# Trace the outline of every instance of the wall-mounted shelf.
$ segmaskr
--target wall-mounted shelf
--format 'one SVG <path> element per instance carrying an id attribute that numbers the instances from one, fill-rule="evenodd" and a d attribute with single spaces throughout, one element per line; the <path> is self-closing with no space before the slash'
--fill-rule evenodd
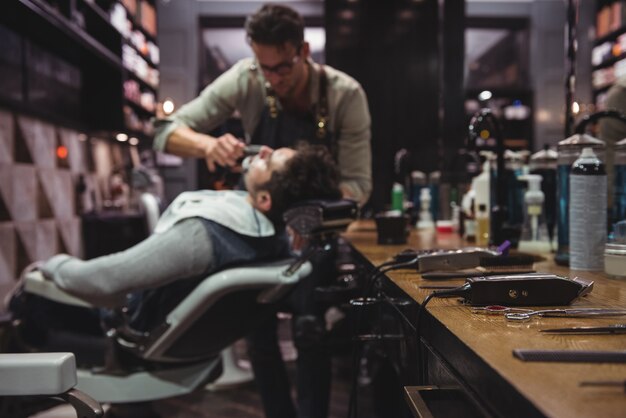
<path id="1" fill-rule="evenodd" d="M 598 2 L 598 6 L 596 14 L 596 32 L 597 36 L 593 43 L 594 47 L 592 51 L 592 90 L 596 106 L 601 105 L 607 91 L 615 82 L 619 78 L 626 75 L 626 43 L 624 37 L 626 33 L 626 0 L 603 0 Z"/>
<path id="2" fill-rule="evenodd" d="M 154 113 L 139 104 L 128 101 L 124 95 L 124 80 L 132 79 L 139 83 L 141 92 L 149 91 L 156 100 L 158 88 L 158 66 L 135 47 L 112 25 L 109 8 L 119 2 L 113 0 L 57 0 L 53 3 L 42 0 L 7 0 L 0 3 L 0 27 L 14 39 L 11 52 L 19 58 L 10 62 L 0 59 L 0 75 L 11 81 L 11 89 L 0 93 L 0 103 L 7 107 L 56 121 L 66 121 L 65 125 L 79 127 L 88 133 L 110 133 L 111 139 L 115 133 L 129 130 L 127 106 L 131 106 L 136 117 L 141 119 L 141 126 L 147 126 Z M 144 61 L 150 72 L 145 80 L 133 73 L 123 59 L 123 45 L 133 48 Z M 143 29 L 147 39 L 154 43 L 155 37 Z M 149 138 L 145 133 L 152 130 L 145 128 L 143 139 Z M 154 3 L 150 3 L 151 11 L 156 7 Z"/>

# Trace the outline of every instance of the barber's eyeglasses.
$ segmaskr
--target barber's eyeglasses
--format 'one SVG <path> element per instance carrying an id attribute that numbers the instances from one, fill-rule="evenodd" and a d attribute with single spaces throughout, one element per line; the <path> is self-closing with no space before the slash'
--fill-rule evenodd
<path id="1" fill-rule="evenodd" d="M 259 63 L 259 66 L 264 74 L 267 75 L 274 73 L 280 76 L 284 76 L 289 75 L 292 71 L 294 65 L 300 60 L 300 56 L 296 55 L 289 61 L 283 62 L 278 64 L 274 66 L 270 66 L 264 65 Z"/>

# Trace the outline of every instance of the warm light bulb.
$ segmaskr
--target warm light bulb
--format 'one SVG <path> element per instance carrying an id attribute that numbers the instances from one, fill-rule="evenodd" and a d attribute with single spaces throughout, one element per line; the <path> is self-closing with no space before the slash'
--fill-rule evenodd
<path id="1" fill-rule="evenodd" d="M 478 99 L 481 101 L 486 101 L 492 98 L 492 92 L 487 90 L 484 90 L 478 95 Z"/>
<path id="2" fill-rule="evenodd" d="M 572 104 L 572 111 L 575 115 L 579 113 L 580 111 L 580 106 L 578 102 L 574 101 Z"/>
<path id="3" fill-rule="evenodd" d="M 174 111 L 175 107 L 173 100 L 168 98 L 163 103 L 162 107 L 165 114 L 165 115 L 169 115 L 170 114 Z"/>
<path id="4" fill-rule="evenodd" d="M 124 133 L 119 133 L 116 135 L 116 139 L 120 142 L 124 142 L 128 140 L 128 135 Z"/>
<path id="5" fill-rule="evenodd" d="M 68 149 L 64 146 L 62 145 L 57 147 L 56 154 L 59 159 L 66 159 L 68 155 Z"/>
<path id="6" fill-rule="evenodd" d="M 139 142 L 138 138 L 134 137 L 131 137 L 129 140 L 129 144 L 133 146 L 135 146 L 139 144 Z"/>

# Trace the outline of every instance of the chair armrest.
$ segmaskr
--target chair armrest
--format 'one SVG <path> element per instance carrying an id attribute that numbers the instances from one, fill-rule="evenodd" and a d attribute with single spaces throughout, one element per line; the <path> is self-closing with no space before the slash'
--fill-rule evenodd
<path id="1" fill-rule="evenodd" d="M 0 354 L 0 396 L 53 395 L 59 395 L 73 388 L 77 384 L 75 356 L 71 353 L 18 353 L 16 354 Z"/>
<path id="2" fill-rule="evenodd" d="M 271 303 L 279 299 L 285 292 L 311 273 L 312 267 L 310 263 L 304 263 L 293 275 L 288 276 L 283 273 L 293 262 L 293 258 L 272 263 L 253 265 L 231 268 L 217 272 L 202 281 L 167 317 L 167 323 L 176 324 L 187 321 L 193 321 L 225 294 L 243 289 L 267 287 L 259 296 L 258 303 Z"/>
<path id="3" fill-rule="evenodd" d="M 74 354 L 59 352 L 57 353 L 22 353 L 0 354 L 0 396 L 9 396 L 13 397 L 24 396 L 41 396 L 61 399 L 71 404 L 77 413 L 78 418 L 95 418 L 105 415 L 99 403 L 84 393 L 74 388 L 77 383 L 76 364 Z"/>
<path id="4" fill-rule="evenodd" d="M 36 270 L 26 274 L 24 277 L 24 290 L 28 293 L 34 294 L 56 302 L 71 305 L 90 308 L 94 306 L 89 303 L 72 295 L 59 288 L 53 280 L 46 279 L 40 271 Z"/>

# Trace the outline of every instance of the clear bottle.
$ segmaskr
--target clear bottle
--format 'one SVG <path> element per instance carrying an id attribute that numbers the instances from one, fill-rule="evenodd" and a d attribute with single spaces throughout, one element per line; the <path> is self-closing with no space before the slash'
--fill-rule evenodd
<path id="1" fill-rule="evenodd" d="M 544 194 L 544 211 L 547 230 L 552 245 L 556 250 L 556 242 L 555 231 L 557 219 L 556 201 L 557 187 L 557 163 L 558 155 L 556 151 L 550 149 L 546 146 L 544 149 L 530 156 L 529 170 L 530 174 L 540 175 L 542 177 L 541 188 Z"/>
<path id="2" fill-rule="evenodd" d="M 419 219 L 416 225 L 418 229 L 434 229 L 435 225 L 430 211 L 431 199 L 430 190 L 427 188 L 422 188 L 420 195 L 420 208 Z"/>
<path id="3" fill-rule="evenodd" d="M 604 271 L 604 248 L 607 236 L 607 178 L 604 164 L 599 160 L 591 147 L 583 148 L 582 153 L 572 166 L 570 175 L 569 230 L 570 269 L 577 270 Z"/>
<path id="4" fill-rule="evenodd" d="M 547 229 L 544 214 L 544 205 L 545 197 L 541 187 L 542 177 L 539 175 L 527 174 L 529 175 L 519 176 L 519 180 L 528 182 L 528 188 L 524 195 L 524 219 L 518 249 L 521 251 L 533 253 L 549 253 L 551 250 L 551 241 Z"/>
<path id="5" fill-rule="evenodd" d="M 476 245 L 481 247 L 485 247 L 489 245 L 490 229 L 490 219 L 488 210 L 486 205 L 483 203 L 478 205 L 478 209 L 475 215 L 476 223 Z"/>

